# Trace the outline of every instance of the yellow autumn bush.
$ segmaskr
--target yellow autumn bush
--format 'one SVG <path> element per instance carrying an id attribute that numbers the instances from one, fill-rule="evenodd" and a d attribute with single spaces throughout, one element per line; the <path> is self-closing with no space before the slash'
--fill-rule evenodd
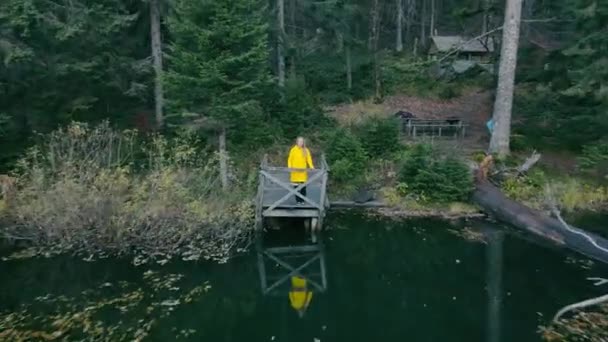
<path id="1" fill-rule="evenodd" d="M 252 221 L 253 211 L 244 190 L 237 183 L 229 192 L 221 190 L 216 159 L 213 154 L 202 153 L 191 136 L 184 136 L 168 139 L 158 135 L 144 142 L 132 131 L 115 131 L 107 122 L 93 128 L 77 122 L 68 127 L 57 130 L 45 138 L 43 143 L 30 150 L 20 162 L 15 174 L 19 188 L 8 212 L 11 224 L 1 230 L 3 235 L 10 239 L 29 241 L 33 245 L 73 251 L 125 253 L 135 251 L 152 255 L 181 255 L 189 259 L 208 258 L 224 258 L 232 249 L 245 241 Z"/>

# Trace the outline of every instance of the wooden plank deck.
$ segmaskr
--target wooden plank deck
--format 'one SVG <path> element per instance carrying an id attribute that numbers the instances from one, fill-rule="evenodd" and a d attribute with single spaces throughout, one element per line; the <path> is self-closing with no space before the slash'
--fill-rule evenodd
<path id="1" fill-rule="evenodd" d="M 288 191 L 284 189 L 279 187 L 275 187 L 271 188 L 265 187 L 264 189 L 263 204 L 263 208 L 267 208 L 288 193 Z M 289 196 L 291 197 L 280 204 L 277 208 L 282 209 L 317 209 L 306 202 L 299 204 L 297 204 L 295 196 Z M 319 184 L 314 184 L 306 187 L 307 190 L 306 197 L 310 199 L 316 203 L 320 203 L 321 197 L 321 190 Z"/>

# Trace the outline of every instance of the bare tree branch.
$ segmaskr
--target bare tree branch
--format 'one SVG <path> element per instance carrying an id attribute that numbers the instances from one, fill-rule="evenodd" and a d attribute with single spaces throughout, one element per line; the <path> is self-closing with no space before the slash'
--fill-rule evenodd
<path id="1" fill-rule="evenodd" d="M 553 319 L 553 322 L 557 322 L 560 318 L 562 316 L 566 313 L 570 311 L 585 308 L 591 306 L 597 305 L 608 301 L 608 294 L 605 295 L 589 299 L 569 305 L 564 307 L 557 312 Z"/>

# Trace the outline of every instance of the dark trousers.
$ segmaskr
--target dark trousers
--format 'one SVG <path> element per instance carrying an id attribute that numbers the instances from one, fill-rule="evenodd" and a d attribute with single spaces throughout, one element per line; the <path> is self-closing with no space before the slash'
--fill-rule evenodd
<path id="1" fill-rule="evenodd" d="M 307 193 L 306 191 L 306 187 L 303 187 L 299 192 L 301 195 L 306 197 Z M 299 203 L 304 203 L 304 200 L 298 196 L 296 196 L 296 202 Z M 295 184 L 294 187 L 295 188 L 299 186 L 301 184 Z"/>

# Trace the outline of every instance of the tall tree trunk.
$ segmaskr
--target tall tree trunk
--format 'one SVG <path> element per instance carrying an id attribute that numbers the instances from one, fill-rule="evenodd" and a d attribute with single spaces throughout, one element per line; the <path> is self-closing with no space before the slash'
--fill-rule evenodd
<path id="1" fill-rule="evenodd" d="M 351 49 L 350 44 L 347 43 L 345 46 L 346 69 L 347 89 L 348 91 L 352 90 L 352 68 L 351 53 Z"/>
<path id="2" fill-rule="evenodd" d="M 285 84 L 285 71 L 284 48 L 285 29 L 284 10 L 284 0 L 277 0 L 278 31 L 278 37 L 277 56 L 278 68 L 277 66 L 278 74 L 278 85 L 283 88 Z"/>
<path id="3" fill-rule="evenodd" d="M 493 114 L 494 127 L 490 143 L 490 152 L 503 156 L 509 154 L 511 119 L 516 67 L 517 63 L 517 58 L 522 4 L 522 0 L 507 0 L 504 21 L 501 53 L 498 77 L 498 81 Z"/>
<path id="4" fill-rule="evenodd" d="M 522 15 L 523 19 L 531 19 L 533 16 L 534 12 L 535 0 L 524 0 L 523 9 L 523 13 Z M 522 28 L 522 32 L 524 36 L 528 36 L 530 32 L 530 23 L 524 23 Z"/>
<path id="5" fill-rule="evenodd" d="M 220 175 L 222 189 L 226 190 L 228 187 L 228 168 L 226 144 L 226 129 L 222 128 L 219 135 L 219 153 Z"/>
<path id="6" fill-rule="evenodd" d="M 379 0 L 373 0 L 373 3 L 371 17 L 372 18 L 370 40 L 370 49 L 373 55 L 374 73 L 375 97 L 376 100 L 380 100 L 382 96 L 381 95 L 381 75 L 379 50 L 380 20 L 381 20 L 380 5 Z"/>
<path id="7" fill-rule="evenodd" d="M 430 20 L 430 24 L 429 28 L 430 28 L 429 32 L 430 36 L 434 36 L 435 34 L 435 25 L 436 5 L 436 0 L 430 0 L 431 7 Z"/>
<path id="8" fill-rule="evenodd" d="M 482 34 L 484 34 L 488 31 L 490 26 L 491 26 L 491 9 L 493 5 L 493 0 L 482 0 L 483 2 L 482 6 L 483 8 L 483 13 L 482 30 Z"/>
<path id="9" fill-rule="evenodd" d="M 420 20 L 420 27 L 421 25 L 420 34 L 420 40 L 419 42 L 422 47 L 426 46 L 427 37 L 426 28 L 427 7 L 427 2 L 426 0 L 422 0 L 422 5 Z"/>
<path id="10" fill-rule="evenodd" d="M 292 49 L 292 52 L 290 60 L 290 69 L 291 77 L 295 78 L 296 74 L 296 67 L 297 49 L 296 47 L 297 41 L 296 18 L 297 0 L 290 0 L 290 27 L 291 25 L 290 32 L 291 32 L 290 37 Z"/>
<path id="11" fill-rule="evenodd" d="M 396 30 L 396 51 L 400 53 L 403 49 L 403 37 L 402 35 L 403 31 L 403 27 L 402 27 L 404 19 L 403 10 L 403 1 L 405 0 L 396 0 L 397 4 Z"/>
<path id="12" fill-rule="evenodd" d="M 162 79 L 163 71 L 162 46 L 160 22 L 160 12 L 158 0 L 150 0 L 150 22 L 151 44 L 154 74 L 155 72 L 154 87 L 155 115 L 156 123 L 158 129 L 162 128 L 164 121 L 163 106 L 164 108 L 164 99 Z"/>
<path id="13" fill-rule="evenodd" d="M 411 30 L 412 22 L 414 17 L 416 5 L 416 0 L 406 0 L 407 2 L 407 6 L 406 4 L 407 10 L 406 18 L 405 39 L 406 42 L 410 42 L 412 37 L 411 36 Z"/>

